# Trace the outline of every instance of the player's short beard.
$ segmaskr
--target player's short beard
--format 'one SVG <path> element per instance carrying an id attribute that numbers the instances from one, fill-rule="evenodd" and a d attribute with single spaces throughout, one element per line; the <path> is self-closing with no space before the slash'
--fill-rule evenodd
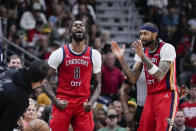
<path id="1" fill-rule="evenodd" d="M 145 42 L 147 43 L 143 44 L 144 47 L 148 47 L 152 45 L 156 40 L 157 39 L 154 40 L 152 36 L 151 39 Z"/>
<path id="2" fill-rule="evenodd" d="M 71 34 L 71 38 L 72 38 L 77 42 L 84 41 L 82 40 L 86 39 L 86 32 L 85 32 L 81 35 L 76 35 L 76 34 L 75 32 L 72 36 Z"/>
<path id="3" fill-rule="evenodd" d="M 152 39 L 148 41 L 144 44 L 143 45 L 144 47 L 148 47 L 154 43 L 154 40 Z"/>

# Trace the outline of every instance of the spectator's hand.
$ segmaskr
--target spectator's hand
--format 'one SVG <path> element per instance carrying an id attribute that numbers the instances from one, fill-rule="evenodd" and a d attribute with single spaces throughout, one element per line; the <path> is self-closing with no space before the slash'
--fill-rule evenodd
<path id="1" fill-rule="evenodd" d="M 84 108 L 85 112 L 90 112 L 91 110 L 91 103 L 89 102 L 85 102 L 84 104 Z"/>
<path id="2" fill-rule="evenodd" d="M 21 116 L 18 121 L 17 124 L 23 128 L 23 129 L 26 128 L 27 125 L 24 124 L 24 120 L 22 116 Z"/>
<path id="3" fill-rule="evenodd" d="M 187 86 L 186 85 L 182 85 L 180 88 L 179 94 L 179 98 L 186 96 L 189 92 L 189 90 Z"/>
<path id="4" fill-rule="evenodd" d="M 122 50 L 115 41 L 112 41 L 111 44 L 111 49 L 113 53 L 114 53 L 117 58 L 117 59 L 121 59 L 124 55 L 125 50 L 125 46 L 124 44 Z"/>
<path id="5" fill-rule="evenodd" d="M 64 110 L 68 105 L 68 101 L 64 100 L 62 100 L 58 99 L 54 104 L 55 104 L 55 106 L 61 110 Z"/>

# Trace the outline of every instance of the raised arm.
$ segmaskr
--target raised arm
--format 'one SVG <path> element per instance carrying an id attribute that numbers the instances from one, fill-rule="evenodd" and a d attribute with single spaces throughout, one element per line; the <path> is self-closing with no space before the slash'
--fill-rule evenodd
<path id="1" fill-rule="evenodd" d="M 139 77 L 142 70 L 142 66 L 143 66 L 142 62 L 136 61 L 136 62 L 133 67 L 132 70 L 131 70 L 127 64 L 125 59 L 124 58 L 125 46 L 124 44 L 122 49 L 121 49 L 116 42 L 112 41 L 111 46 L 112 51 L 115 55 L 119 61 L 125 74 L 128 78 L 128 80 L 129 80 L 131 84 L 135 84 L 137 81 Z"/>

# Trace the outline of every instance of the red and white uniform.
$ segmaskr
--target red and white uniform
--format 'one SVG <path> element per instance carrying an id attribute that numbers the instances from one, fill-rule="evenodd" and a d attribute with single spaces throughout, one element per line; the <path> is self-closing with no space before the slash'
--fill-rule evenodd
<path id="1" fill-rule="evenodd" d="M 52 116 L 53 117 L 50 122 L 50 126 L 52 129 L 52 131 L 67 131 L 70 124 L 71 123 L 74 130 L 77 131 L 89 131 L 93 130 L 94 125 L 92 116 L 92 112 L 85 112 L 84 109 L 84 103 L 89 100 L 90 94 L 90 84 L 92 73 L 97 73 L 101 71 L 101 54 L 97 51 L 91 48 L 86 46 L 86 48 L 83 53 L 79 54 L 76 53 L 71 50 L 71 44 L 67 45 L 66 45 L 52 53 L 50 57 L 48 62 L 50 66 L 58 71 L 58 84 L 56 92 L 56 97 L 59 99 L 63 99 L 67 100 L 69 104 L 68 105 L 65 110 L 62 111 L 57 108 L 53 105 Z"/>
<path id="2" fill-rule="evenodd" d="M 183 111 L 185 115 L 185 125 L 189 127 L 196 128 L 196 103 L 194 103 L 184 102 L 180 107 Z"/>
<path id="3" fill-rule="evenodd" d="M 158 67 L 161 60 L 162 61 L 171 61 L 171 64 L 169 70 L 166 74 L 161 81 L 157 81 L 148 71 L 144 64 L 147 87 L 147 96 L 139 127 L 138 131 L 157 131 L 164 130 L 162 131 L 171 130 L 171 126 L 167 123 L 166 119 L 169 118 L 173 120 L 174 120 L 175 115 L 178 107 L 178 89 L 176 83 L 176 60 L 175 62 L 176 55 L 174 47 L 170 44 L 160 41 L 159 46 L 156 51 L 156 52 L 153 53 L 149 53 L 149 47 L 146 48 L 144 52 L 145 52 L 146 56 L 150 59 L 150 61 Z M 136 61 L 141 61 L 141 57 L 140 59 L 138 55 L 135 58 Z"/>

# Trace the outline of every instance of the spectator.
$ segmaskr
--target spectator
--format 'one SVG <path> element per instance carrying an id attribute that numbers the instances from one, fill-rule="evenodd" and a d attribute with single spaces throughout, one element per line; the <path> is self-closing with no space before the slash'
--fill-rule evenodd
<path id="1" fill-rule="evenodd" d="M 43 90 L 43 87 L 41 86 L 35 89 L 34 98 L 38 104 L 51 105 L 51 101 L 49 97 L 47 95 Z"/>
<path id="2" fill-rule="evenodd" d="M 35 104 L 30 104 L 26 110 L 23 115 L 24 115 L 23 119 L 24 117 L 24 125 L 26 128 L 30 121 L 31 121 L 37 118 L 37 108 Z"/>
<path id="3" fill-rule="evenodd" d="M 22 51 L 13 46 L 10 46 L 9 44 L 8 48 L 9 52 L 8 55 L 10 55 L 12 54 L 10 53 L 15 54 L 19 56 L 23 55 L 22 54 Z M 14 34 L 13 37 L 12 41 L 16 46 L 23 47 L 21 39 L 18 34 Z"/>
<path id="4" fill-rule="evenodd" d="M 183 110 L 185 117 L 186 121 L 185 119 L 185 125 L 193 128 L 196 128 L 196 109 L 195 111 L 196 105 L 196 74 L 193 74 L 191 78 L 190 85 L 190 89 L 189 91 L 190 97 L 189 101 L 182 103 L 181 107 L 179 107 Z"/>
<path id="5" fill-rule="evenodd" d="M 36 24 L 36 20 L 39 19 L 40 19 L 44 22 L 42 23 L 46 23 L 47 21 L 45 16 L 42 12 L 41 14 L 41 4 L 39 3 L 35 3 L 32 5 L 32 9 L 33 10 L 29 11 L 24 12 L 24 13 L 21 18 L 20 23 L 20 27 L 25 30 L 27 30 L 34 29 Z"/>
<path id="6" fill-rule="evenodd" d="M 178 77 L 179 77 L 179 84 L 181 85 L 185 84 L 183 85 L 187 85 L 191 84 L 189 82 L 191 78 L 191 77 L 195 72 L 196 74 L 196 54 L 190 52 L 188 53 L 185 55 L 184 54 L 184 59 L 183 57 L 180 63 L 181 71 L 182 71 Z"/>
<path id="7" fill-rule="evenodd" d="M 7 65 L 9 68 L 13 68 L 18 69 L 22 68 L 22 63 L 20 58 L 18 58 L 20 57 L 16 55 L 12 55 L 11 57 L 10 55 L 10 59 Z"/>
<path id="8" fill-rule="evenodd" d="M 127 127 L 126 123 L 126 119 L 124 115 L 123 109 L 121 101 L 117 100 L 115 100 L 114 102 L 113 100 L 113 105 L 115 110 L 116 110 L 118 118 L 118 124 L 122 127 Z"/>
<path id="9" fill-rule="evenodd" d="M 39 59 L 44 59 L 44 57 L 47 52 L 49 40 L 48 39 L 46 36 L 43 35 L 41 36 L 40 37 L 36 43 L 38 49 L 37 50 L 38 52 L 37 57 L 41 58 Z"/>
<path id="10" fill-rule="evenodd" d="M 93 44 L 95 41 L 98 36 L 99 38 L 100 33 L 96 24 L 92 24 L 90 27 L 89 33 L 90 39 L 90 44 Z"/>
<path id="11" fill-rule="evenodd" d="M 105 64 L 106 65 L 102 66 L 102 86 L 101 95 L 108 96 L 106 97 L 111 97 L 113 100 L 118 99 L 118 92 L 123 82 L 123 77 L 121 71 L 116 67 L 115 67 L 114 63 L 115 65 L 115 57 L 113 53 L 112 52 L 108 52 L 106 55 L 105 60 Z"/>
<path id="12" fill-rule="evenodd" d="M 54 9 L 53 13 L 54 12 L 49 18 L 49 22 L 53 22 L 56 26 L 57 28 L 61 27 L 62 20 L 64 17 L 65 12 L 62 6 L 63 5 L 58 4 L 56 5 L 52 5 L 54 6 L 53 9 L 54 7 L 53 11 Z"/>
<path id="13" fill-rule="evenodd" d="M 101 41 L 99 37 L 95 38 L 93 45 L 93 48 L 100 52 L 101 52 Z"/>
<path id="14" fill-rule="evenodd" d="M 185 126 L 185 116 L 182 110 L 178 110 L 174 119 L 175 128 L 171 130 L 173 130 L 174 131 L 176 127 L 177 131 L 193 131 L 195 130 L 189 127 Z"/>
<path id="15" fill-rule="evenodd" d="M 81 4 L 83 3 L 79 4 L 78 9 L 79 12 L 76 16 L 75 14 L 76 19 L 78 19 L 82 21 L 87 25 L 88 25 L 88 28 L 90 28 L 90 26 L 94 23 L 96 22 L 94 21 L 92 16 L 88 11 L 86 4 Z"/>
<path id="16" fill-rule="evenodd" d="M 106 113 L 104 109 L 102 108 L 95 108 L 94 111 L 94 124 L 95 122 L 94 130 L 97 131 L 99 129 L 106 127 L 106 123 L 107 125 L 106 120 Z"/>
<path id="17" fill-rule="evenodd" d="M 105 123 L 106 117 L 106 113 L 104 109 L 103 108 L 99 108 L 98 110 L 97 108 L 97 117 L 98 119 L 101 123 L 104 128 L 106 125 L 106 121 Z"/>
<path id="18" fill-rule="evenodd" d="M 17 31 L 16 27 L 17 29 L 16 24 L 11 24 L 8 30 L 8 40 L 12 41 L 13 37 L 17 32 Z"/>
<path id="19" fill-rule="evenodd" d="M 88 2 L 85 1 L 80 1 L 82 2 L 78 2 L 77 5 L 76 3 L 72 10 L 73 15 L 75 15 L 75 16 L 79 14 L 80 12 L 81 11 L 83 12 L 81 13 L 85 12 L 89 13 L 93 19 L 93 21 L 96 21 L 96 16 L 94 10 L 92 6 L 86 3 Z M 83 5 L 82 10 L 80 9 L 82 8 L 78 6 L 82 5 L 82 7 Z"/>
<path id="20" fill-rule="evenodd" d="M 110 47 L 111 47 L 110 44 L 109 39 L 110 41 L 110 34 L 109 30 L 103 30 L 102 29 L 100 39 L 101 41 L 101 45 L 102 51 L 101 50 L 102 54 L 105 54 L 111 50 Z"/>
<path id="21" fill-rule="evenodd" d="M 39 20 L 36 20 L 36 23 L 35 28 L 29 30 L 27 36 L 28 34 L 28 42 L 32 42 L 35 43 L 38 41 L 36 40 L 40 40 L 39 39 L 43 33 L 43 29 L 44 25 L 43 21 L 41 19 L 37 19 Z"/>
<path id="22" fill-rule="evenodd" d="M 121 127 L 117 124 L 118 122 L 118 116 L 116 110 L 112 109 L 108 109 L 107 114 L 106 120 L 107 126 L 104 128 L 99 129 L 98 131 L 112 131 L 110 130 L 115 131 L 128 131 L 126 129 Z"/>

